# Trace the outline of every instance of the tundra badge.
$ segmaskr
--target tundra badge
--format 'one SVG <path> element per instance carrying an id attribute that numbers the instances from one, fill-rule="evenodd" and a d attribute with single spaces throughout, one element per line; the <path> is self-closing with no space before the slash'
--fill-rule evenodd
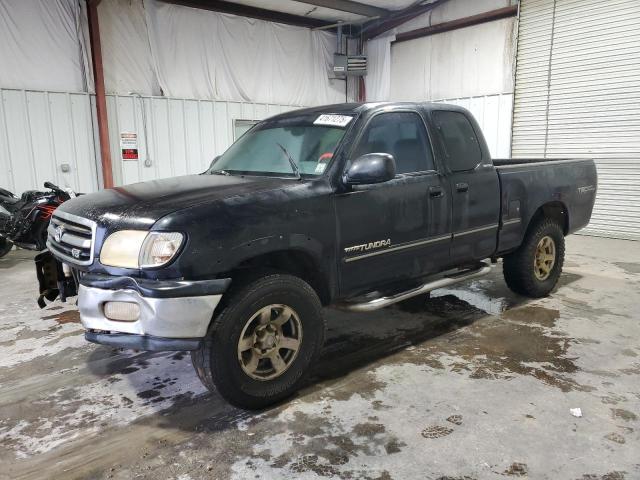
<path id="1" fill-rule="evenodd" d="M 344 249 L 345 253 L 360 252 L 385 247 L 392 245 L 390 239 L 386 239 L 359 245 L 347 247 Z"/>

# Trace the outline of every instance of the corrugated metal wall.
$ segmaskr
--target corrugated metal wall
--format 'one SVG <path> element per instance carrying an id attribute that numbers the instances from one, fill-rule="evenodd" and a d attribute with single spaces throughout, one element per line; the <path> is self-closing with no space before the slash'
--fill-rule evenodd
<path id="1" fill-rule="evenodd" d="M 141 181 L 203 171 L 215 156 L 221 154 L 234 140 L 233 120 L 258 120 L 299 107 L 295 106 L 149 97 L 108 95 L 108 107 L 111 151 L 115 182 L 119 185 Z M 44 182 L 48 181 L 82 192 L 97 191 L 101 172 L 95 115 L 95 98 L 90 94 L 4 89 L 0 89 L 0 187 L 19 193 L 28 189 L 42 188 Z M 139 161 L 122 161 L 120 146 L 120 132 L 138 133 Z M 63 165 L 68 166 L 68 172 L 63 171 Z"/>
<path id="2" fill-rule="evenodd" d="M 513 94 L 499 94 L 474 97 L 446 99 L 437 101 L 443 103 L 448 103 L 457 105 L 467 109 L 474 115 L 482 130 L 493 158 L 506 158 L 510 156 Z"/>
<path id="3" fill-rule="evenodd" d="M 512 151 L 518 157 L 543 156 L 552 158 L 569 157 L 595 158 L 598 166 L 599 180 L 598 195 L 591 223 L 584 233 L 621 238 L 640 239 L 640 27 L 640 3 L 636 0 L 521 0 L 516 77 Z"/>
<path id="4" fill-rule="evenodd" d="M 92 99 L 89 94 L 5 89 L 0 89 L 0 186 L 18 193 L 28 189 L 42 188 L 44 182 L 48 181 L 83 192 L 93 191 L 97 189 L 96 152 L 94 140 L 94 124 L 95 110 L 92 106 Z M 68 165 L 69 172 L 62 172 L 62 165 Z"/>
<path id="5" fill-rule="evenodd" d="M 282 105 L 179 99 L 160 97 L 121 96 L 108 95 L 108 106 L 110 137 L 115 183 L 123 184 L 205 171 L 215 156 L 223 153 L 234 140 L 233 125 L 234 120 L 260 120 L 279 113 L 301 107 Z M 122 160 L 120 141 L 120 132 L 134 132 L 138 134 L 139 161 Z"/>

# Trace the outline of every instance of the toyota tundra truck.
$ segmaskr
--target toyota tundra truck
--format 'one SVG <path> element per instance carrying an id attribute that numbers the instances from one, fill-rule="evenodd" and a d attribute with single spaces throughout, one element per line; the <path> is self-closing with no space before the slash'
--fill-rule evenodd
<path id="1" fill-rule="evenodd" d="M 431 290 L 489 273 L 492 264 L 502 259 L 505 282 L 515 293 L 532 297 L 547 296 L 554 288 L 562 271 L 566 236 L 588 224 L 596 196 L 597 172 L 592 159 L 527 159 L 493 160 L 478 124 L 469 112 L 457 106 L 429 103 L 368 103 L 331 105 L 288 112 L 260 122 L 238 140 L 203 173 L 110 188 L 67 201 L 54 212 L 48 232 L 48 250 L 76 279 L 79 310 L 87 341 L 109 346 L 152 351 L 189 351 L 199 379 L 230 402 L 243 408 L 260 408 L 286 398 L 299 388 L 324 343 L 325 325 L 322 307 L 331 305 L 355 312 L 367 312 L 398 303 L 424 302 Z"/>

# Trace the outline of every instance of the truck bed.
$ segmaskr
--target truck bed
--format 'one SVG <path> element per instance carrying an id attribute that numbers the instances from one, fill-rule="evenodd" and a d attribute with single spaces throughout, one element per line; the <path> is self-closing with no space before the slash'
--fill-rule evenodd
<path id="1" fill-rule="evenodd" d="M 596 196 L 597 175 L 595 163 L 590 159 L 563 159 L 521 158 L 516 159 L 493 159 L 498 174 L 501 190 L 501 228 L 498 241 L 498 254 L 504 254 L 518 247 L 532 218 L 542 207 L 555 209 L 565 220 L 564 230 L 566 235 L 574 232 L 588 224 Z"/>

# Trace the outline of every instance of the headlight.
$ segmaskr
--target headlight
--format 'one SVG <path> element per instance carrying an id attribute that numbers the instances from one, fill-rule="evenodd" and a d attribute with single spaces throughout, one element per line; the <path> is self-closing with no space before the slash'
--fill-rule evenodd
<path id="1" fill-rule="evenodd" d="M 151 232 L 135 230 L 124 230 L 113 233 L 105 240 L 100 253 L 100 262 L 105 265 L 126 268 L 145 268 L 162 266 L 170 261 L 178 251 L 184 238 L 181 233 L 173 232 Z"/>
<path id="2" fill-rule="evenodd" d="M 139 268 L 139 257 L 142 245 L 149 232 L 146 231 L 130 230 L 122 230 L 109 235 L 103 244 L 100 255 L 100 262 L 105 265 L 126 268 Z"/>

